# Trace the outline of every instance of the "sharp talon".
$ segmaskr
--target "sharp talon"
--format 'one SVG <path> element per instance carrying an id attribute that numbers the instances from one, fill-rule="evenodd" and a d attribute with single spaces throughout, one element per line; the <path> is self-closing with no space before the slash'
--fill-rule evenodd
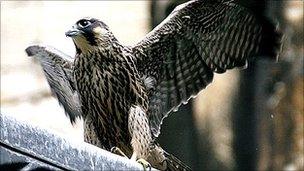
<path id="1" fill-rule="evenodd" d="M 110 152 L 115 153 L 117 147 L 112 147 L 110 150 Z"/>
<path id="2" fill-rule="evenodd" d="M 152 168 L 150 163 L 146 161 L 147 160 L 140 158 L 142 159 L 138 159 L 137 162 L 141 164 L 143 166 L 144 170 L 145 171 L 148 169 L 146 168 L 150 168 L 147 170 L 151 171 L 151 167 Z"/>
<path id="3" fill-rule="evenodd" d="M 115 154 L 120 155 L 124 157 L 125 157 L 129 158 L 121 151 L 123 150 L 121 150 L 117 147 L 112 147 L 110 151 Z"/>

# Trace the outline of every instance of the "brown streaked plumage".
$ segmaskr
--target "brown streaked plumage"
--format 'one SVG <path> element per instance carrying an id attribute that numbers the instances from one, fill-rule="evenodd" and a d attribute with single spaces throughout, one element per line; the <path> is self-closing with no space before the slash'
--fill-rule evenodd
<path id="1" fill-rule="evenodd" d="M 180 105 L 187 102 L 212 81 L 214 72 L 222 73 L 229 69 L 245 66 L 248 60 L 255 56 L 267 56 L 275 59 L 280 45 L 280 36 L 273 25 L 263 18 L 257 18 L 244 8 L 231 1 L 219 0 L 208 0 L 202 1 L 194 0 L 179 6 L 158 26 L 145 37 L 141 42 L 131 47 L 120 44 L 106 25 L 102 21 L 92 18 L 85 18 L 78 21 L 66 35 L 72 38 L 75 45 L 77 54 L 74 60 L 69 59 L 62 53 L 49 47 L 33 46 L 26 49 L 29 56 L 35 55 L 42 65 L 46 76 L 52 90 L 64 107 L 72 122 L 78 117 L 84 117 L 85 141 L 110 151 L 111 147 L 118 147 L 126 154 L 134 159 L 142 158 L 151 163 L 153 167 L 163 170 L 177 170 L 189 168 L 173 156 L 167 153 L 154 141 L 159 134 L 162 121 L 171 111 L 177 110 Z"/>

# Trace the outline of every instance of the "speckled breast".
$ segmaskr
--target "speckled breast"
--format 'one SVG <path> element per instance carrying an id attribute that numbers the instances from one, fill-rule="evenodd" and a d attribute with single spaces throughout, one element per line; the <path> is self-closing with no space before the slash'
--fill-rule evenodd
<path id="1" fill-rule="evenodd" d="M 91 143 L 100 146 L 95 140 L 99 140 L 103 147 L 108 150 L 115 146 L 125 149 L 125 148 L 130 149 L 130 137 L 128 127 L 128 113 L 130 109 L 132 101 L 132 96 L 129 92 L 130 77 L 128 75 L 128 71 L 124 70 L 120 63 L 111 61 L 103 60 L 99 58 L 95 57 L 88 58 L 84 57 L 79 57 L 75 62 L 74 76 L 76 80 L 79 94 L 82 106 L 82 110 L 84 115 L 83 118 L 87 118 L 87 114 L 91 118 L 91 122 L 84 122 L 89 125 L 85 125 L 85 139 Z"/>

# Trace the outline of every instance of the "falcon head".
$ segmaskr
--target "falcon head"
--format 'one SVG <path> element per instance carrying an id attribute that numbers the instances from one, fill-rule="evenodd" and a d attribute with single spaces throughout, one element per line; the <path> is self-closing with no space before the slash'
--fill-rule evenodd
<path id="1" fill-rule="evenodd" d="M 67 36 L 72 38 L 74 43 L 76 47 L 76 50 L 78 54 L 87 52 L 100 48 L 106 48 L 109 41 L 110 43 L 113 38 L 114 38 L 107 25 L 101 21 L 97 19 L 93 18 L 84 18 L 79 20 L 71 27 L 73 28 L 69 30 L 64 34 Z"/>

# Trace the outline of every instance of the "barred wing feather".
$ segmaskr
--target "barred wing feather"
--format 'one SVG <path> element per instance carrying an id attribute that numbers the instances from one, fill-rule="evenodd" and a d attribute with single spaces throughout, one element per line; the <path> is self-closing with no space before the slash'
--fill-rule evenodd
<path id="1" fill-rule="evenodd" d="M 271 58 L 276 58 L 280 45 L 280 35 L 272 24 L 264 18 L 252 15 L 249 10 L 236 4 L 232 1 L 218 0 L 193 0 L 179 6 L 161 23 L 155 28 L 141 41 L 132 48 L 134 55 L 137 59 L 137 65 L 139 72 L 143 75 L 154 78 L 156 82 L 154 89 L 149 90 L 149 114 L 150 124 L 152 132 L 156 138 L 159 134 L 162 121 L 172 110 L 176 110 L 182 103 L 187 103 L 190 98 L 196 96 L 198 92 L 206 87 L 213 80 L 213 72 L 222 73 L 229 69 L 246 66 L 247 60 L 255 56 L 267 56 Z"/>
<path id="2" fill-rule="evenodd" d="M 76 118 L 81 116 L 81 112 L 80 103 L 77 92 L 76 92 L 72 73 L 73 63 L 73 58 L 51 47 L 35 46 L 31 46 L 26 49 L 26 53 L 30 56 L 34 56 L 40 63 L 42 67 L 47 80 L 50 86 L 52 92 L 54 96 L 58 99 L 60 104 L 62 105 L 70 119 L 71 122 L 74 123 Z"/>

